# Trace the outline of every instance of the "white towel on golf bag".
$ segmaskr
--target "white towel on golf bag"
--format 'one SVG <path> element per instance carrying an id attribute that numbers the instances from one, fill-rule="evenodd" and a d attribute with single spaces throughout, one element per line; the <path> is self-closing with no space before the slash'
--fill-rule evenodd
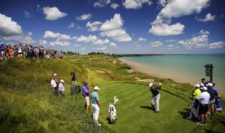
<path id="1" fill-rule="evenodd" d="M 115 109 L 116 103 L 117 103 L 119 99 L 114 96 L 114 103 L 110 103 L 109 106 L 109 119 L 111 123 L 114 123 L 116 121 L 117 117 L 116 108 Z"/>

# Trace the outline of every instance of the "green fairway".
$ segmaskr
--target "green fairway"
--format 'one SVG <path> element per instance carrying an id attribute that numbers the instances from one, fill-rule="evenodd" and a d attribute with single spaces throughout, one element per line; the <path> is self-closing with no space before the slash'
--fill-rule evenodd
<path id="1" fill-rule="evenodd" d="M 191 105 L 191 85 L 175 83 L 176 82 L 166 79 L 159 79 L 163 84 L 162 86 L 160 104 L 160 113 L 155 113 L 150 107 L 151 94 L 148 88 L 148 83 L 139 82 L 135 80 L 135 77 L 143 78 L 156 78 L 149 75 L 138 73 L 127 73 L 128 66 L 119 62 L 116 58 L 108 56 L 94 56 L 77 56 L 73 58 L 53 60 L 55 59 L 35 60 L 10 60 L 7 62 L 0 62 L 0 120 L 0 131 L 7 132 L 117 132 L 128 133 L 151 132 L 155 133 L 162 132 L 182 132 L 187 133 L 191 132 L 195 133 L 202 132 L 222 132 L 225 128 L 225 112 L 219 113 L 211 119 L 206 126 L 197 126 L 195 122 L 186 119 L 189 110 Z M 104 124 L 100 128 L 95 125 L 91 117 L 91 112 L 87 115 L 83 110 L 84 100 L 80 93 L 77 97 L 70 96 L 70 71 L 76 71 L 79 85 L 84 80 L 88 81 L 92 91 L 92 86 L 97 85 L 101 88 L 100 92 L 101 108 L 100 122 Z M 49 87 L 51 76 L 55 71 L 60 77 L 64 79 L 66 84 L 66 98 L 53 96 Z M 107 123 L 108 111 L 108 105 L 112 101 L 114 96 L 118 96 L 119 100 L 117 107 L 117 111 L 118 119 L 116 123 L 112 125 Z M 116 59 L 117 63 L 113 64 Z"/>
<path id="2" fill-rule="evenodd" d="M 102 101 L 103 107 L 107 107 L 108 103 L 112 101 L 114 95 L 119 98 L 118 106 L 117 107 L 118 119 L 117 123 L 113 125 L 108 126 L 116 131 L 131 132 L 173 132 L 188 132 L 195 131 L 196 124 L 182 117 L 186 117 L 186 111 L 185 109 L 190 107 L 188 102 L 184 100 L 172 95 L 167 93 L 162 90 L 161 93 L 160 109 L 160 113 L 156 113 L 150 108 L 150 104 L 151 94 L 147 88 L 147 84 L 135 84 L 120 82 L 113 82 L 109 83 L 105 83 L 101 84 L 102 90 L 100 93 Z M 107 126 L 108 124 L 106 120 L 107 114 L 107 108 L 102 108 L 102 117 L 101 119 Z M 165 86 L 163 89 L 172 89 Z"/>

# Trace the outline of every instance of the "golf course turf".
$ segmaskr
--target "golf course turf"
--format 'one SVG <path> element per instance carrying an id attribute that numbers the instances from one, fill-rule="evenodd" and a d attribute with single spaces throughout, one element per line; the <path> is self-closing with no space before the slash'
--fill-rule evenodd
<path id="1" fill-rule="evenodd" d="M 148 88 L 148 83 L 136 81 L 135 76 L 143 79 L 147 78 L 156 79 L 157 77 L 136 72 L 130 73 L 126 70 L 130 67 L 120 62 L 118 58 L 104 55 L 92 55 L 88 56 L 78 56 L 62 59 L 42 59 L 38 60 L 26 59 L 14 59 L 0 62 L 0 131 L 7 132 L 104 132 L 133 133 L 143 133 L 147 132 L 158 133 L 170 132 L 181 133 L 218 132 L 223 132 L 225 129 L 225 112 L 218 113 L 210 119 L 206 126 L 199 126 L 193 121 L 186 119 L 190 110 L 191 104 L 191 92 L 192 86 L 188 84 L 180 84 L 168 79 L 159 78 L 159 81 L 162 82 L 162 88 L 160 92 L 161 97 L 160 102 L 160 112 L 156 114 L 150 106 L 151 94 Z M 81 86 L 82 81 L 86 80 L 92 92 L 95 85 L 100 86 L 100 100 L 101 106 L 100 121 L 103 127 L 98 127 L 93 123 L 91 111 L 88 114 L 84 113 L 84 100 L 81 94 L 74 96 L 70 95 L 70 71 L 75 71 L 77 75 L 77 83 Z M 66 88 L 65 98 L 54 96 L 50 88 L 50 80 L 53 73 L 57 73 L 60 79 L 64 79 Z M 117 111 L 118 119 L 115 124 L 108 124 L 107 118 L 108 114 L 108 105 L 112 101 L 114 96 L 118 97 Z"/>

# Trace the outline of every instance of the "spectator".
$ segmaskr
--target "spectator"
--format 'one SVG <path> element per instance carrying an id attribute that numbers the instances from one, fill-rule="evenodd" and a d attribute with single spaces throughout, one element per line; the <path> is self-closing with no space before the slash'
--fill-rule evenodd
<path id="1" fill-rule="evenodd" d="M 208 83 L 207 85 L 208 89 L 207 90 L 210 95 L 210 100 L 209 105 L 211 116 L 215 113 L 216 109 L 215 104 L 215 98 L 217 97 L 218 93 L 216 89 L 214 88 L 212 83 Z"/>
<path id="2" fill-rule="evenodd" d="M 98 120 L 99 118 L 100 109 L 99 96 L 98 91 L 99 93 L 100 88 L 96 86 L 94 88 L 94 92 L 91 93 L 92 104 L 93 110 L 93 116 L 94 122 L 98 125 L 96 126 L 101 126 L 101 125 Z"/>
<path id="3" fill-rule="evenodd" d="M 65 96 L 65 92 L 64 81 L 63 79 L 60 80 L 59 89 L 59 95 L 62 95 L 64 97 Z"/>
<path id="4" fill-rule="evenodd" d="M 57 95 L 58 91 L 57 82 L 56 83 L 57 78 L 57 74 L 55 73 L 52 78 L 51 81 L 51 87 L 53 91 L 53 94 L 56 95 Z"/>
<path id="5" fill-rule="evenodd" d="M 85 102 L 85 107 L 84 105 L 85 109 L 85 112 L 88 113 L 89 111 L 90 102 L 89 101 L 89 89 L 87 85 L 89 84 L 85 81 L 83 81 L 82 94 L 84 96 Z"/>
<path id="6" fill-rule="evenodd" d="M 200 122 L 196 123 L 199 125 L 205 125 L 207 121 L 208 117 L 208 113 L 207 115 L 210 98 L 210 94 L 207 92 L 207 88 L 205 87 L 203 87 L 201 91 L 202 91 L 200 95 L 197 97 L 195 98 L 199 100 L 200 104 L 199 112 L 200 114 Z"/>

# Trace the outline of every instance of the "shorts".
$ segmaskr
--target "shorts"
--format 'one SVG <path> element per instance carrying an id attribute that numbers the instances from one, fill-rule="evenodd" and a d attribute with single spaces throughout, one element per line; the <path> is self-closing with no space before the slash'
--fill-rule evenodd
<path id="1" fill-rule="evenodd" d="M 85 99 L 85 105 L 89 106 L 90 104 L 89 100 L 89 96 L 86 96 Z"/>
<path id="2" fill-rule="evenodd" d="M 199 113 L 202 114 L 206 114 L 208 112 L 208 108 L 209 108 L 208 104 L 200 104 Z"/>

